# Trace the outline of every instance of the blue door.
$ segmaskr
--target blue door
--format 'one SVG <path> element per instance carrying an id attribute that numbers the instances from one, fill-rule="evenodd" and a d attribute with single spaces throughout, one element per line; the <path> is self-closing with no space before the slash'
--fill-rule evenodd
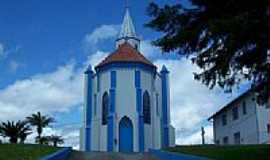
<path id="1" fill-rule="evenodd" d="M 132 121 L 127 117 L 123 117 L 120 122 L 119 127 L 119 151 L 122 152 L 133 152 L 133 128 Z"/>

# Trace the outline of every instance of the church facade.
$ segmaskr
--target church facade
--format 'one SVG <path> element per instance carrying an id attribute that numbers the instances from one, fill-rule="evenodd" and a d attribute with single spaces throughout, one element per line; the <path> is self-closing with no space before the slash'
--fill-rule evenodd
<path id="1" fill-rule="evenodd" d="M 127 8 L 119 36 L 116 42 L 116 50 L 109 55 L 93 69 L 90 64 L 85 73 L 85 94 L 84 115 L 82 127 L 80 133 L 80 149 L 84 151 L 98 151 L 121 152 L 146 152 L 150 149 L 158 149 L 175 145 L 175 131 L 170 122 L 170 99 L 169 72 L 164 65 L 160 72 L 155 65 L 140 53 L 140 40 L 136 35 L 135 29 L 129 13 L 129 9 Z"/>

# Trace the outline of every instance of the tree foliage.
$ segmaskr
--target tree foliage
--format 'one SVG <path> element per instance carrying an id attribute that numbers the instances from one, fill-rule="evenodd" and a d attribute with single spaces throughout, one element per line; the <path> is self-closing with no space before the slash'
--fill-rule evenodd
<path id="1" fill-rule="evenodd" d="M 64 143 L 64 139 L 60 136 L 55 135 L 51 135 L 50 137 L 49 135 L 49 140 L 55 148 L 56 147 L 59 145 L 57 144 L 63 144 Z"/>
<path id="2" fill-rule="evenodd" d="M 19 138 L 20 140 L 23 144 L 25 140 L 28 135 L 32 133 L 30 128 L 26 121 L 18 121 L 16 122 L 12 121 L 8 121 L 6 122 L 2 122 L 0 125 L 0 135 L 1 135 L 5 137 L 9 137 L 10 144 L 11 143 L 17 143 L 18 141 Z"/>
<path id="3" fill-rule="evenodd" d="M 44 128 L 48 126 L 49 126 L 49 124 L 54 122 L 54 119 L 51 117 L 45 116 L 40 114 L 42 113 L 38 112 L 35 114 L 30 115 L 32 116 L 26 117 L 26 118 L 29 123 L 33 126 L 35 126 L 37 131 L 38 135 L 37 139 L 39 140 L 40 144 L 42 144 L 42 139 L 41 134 L 42 136 L 43 128 Z"/>
<path id="4" fill-rule="evenodd" d="M 152 19 L 146 26 L 163 33 L 161 37 L 154 41 L 154 45 L 160 47 L 163 51 L 168 52 L 176 51 L 181 55 L 191 58 L 193 62 L 203 70 L 199 73 L 195 73 L 195 79 L 200 81 L 211 88 L 218 85 L 226 91 L 232 91 L 233 87 L 247 81 L 251 83 L 252 88 L 256 90 L 259 94 L 258 99 L 261 102 L 266 102 L 270 91 L 270 0 L 261 0 L 257 1 L 253 0 L 248 1 L 244 0 L 228 0 L 224 1 L 210 0 L 191 0 L 192 6 L 186 7 L 180 4 L 170 5 L 166 5 L 161 7 L 154 3 L 150 4 L 147 10 Z"/>

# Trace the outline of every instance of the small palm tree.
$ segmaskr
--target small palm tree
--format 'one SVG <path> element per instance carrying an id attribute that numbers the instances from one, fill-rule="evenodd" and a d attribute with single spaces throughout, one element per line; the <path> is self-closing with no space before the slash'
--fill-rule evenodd
<path id="1" fill-rule="evenodd" d="M 36 141 L 35 139 L 36 143 L 44 144 L 45 145 L 49 145 L 50 139 L 50 137 L 48 136 L 43 136 L 39 137 L 36 137 Z"/>
<path id="2" fill-rule="evenodd" d="M 38 135 L 37 138 L 38 139 L 40 144 L 44 144 L 42 142 L 41 136 L 43 131 L 43 128 L 48 127 L 50 123 L 54 122 L 54 119 L 50 117 L 41 115 L 40 111 L 35 114 L 30 115 L 32 116 L 26 117 L 27 120 L 31 125 L 36 127 Z"/>
<path id="3" fill-rule="evenodd" d="M 19 138 L 24 141 L 26 138 L 30 133 L 29 127 L 26 122 L 22 121 L 17 121 L 16 123 L 13 121 L 9 121 L 7 122 L 2 122 L 0 125 L 0 134 L 4 137 L 9 137 L 9 142 L 12 143 L 17 143 Z M 20 136 L 24 135 L 24 137 L 23 138 Z"/>
<path id="4" fill-rule="evenodd" d="M 51 135 L 49 138 L 49 140 L 53 145 L 55 147 L 59 146 L 57 145 L 59 144 L 63 144 L 64 142 L 63 138 L 60 136 L 55 135 Z"/>
<path id="5" fill-rule="evenodd" d="M 20 130 L 19 135 L 20 143 L 22 143 L 22 145 L 25 141 L 28 135 L 32 134 L 32 130 L 31 130 L 30 126 L 29 126 L 27 121 L 23 121 L 19 126 Z"/>

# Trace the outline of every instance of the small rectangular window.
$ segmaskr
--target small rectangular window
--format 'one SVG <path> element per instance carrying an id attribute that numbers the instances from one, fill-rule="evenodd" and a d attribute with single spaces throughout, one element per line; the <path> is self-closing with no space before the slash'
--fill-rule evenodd
<path id="1" fill-rule="evenodd" d="M 227 136 L 223 138 L 223 144 L 226 145 L 227 145 L 229 140 Z"/>
<path id="2" fill-rule="evenodd" d="M 244 101 L 242 105 L 243 113 L 245 116 L 247 113 L 246 106 L 246 102 Z"/>
<path id="3" fill-rule="evenodd" d="M 222 116 L 222 124 L 224 127 L 227 123 L 227 115 L 225 114 L 223 115 Z"/>
<path id="4" fill-rule="evenodd" d="M 267 133 L 270 134 L 270 124 L 268 124 L 267 127 Z"/>
<path id="5" fill-rule="evenodd" d="M 270 109 L 270 98 L 268 98 L 268 100 L 266 104 L 264 105 L 266 105 L 266 109 Z"/>
<path id="6" fill-rule="evenodd" d="M 240 132 L 238 132 L 234 134 L 234 144 L 240 144 L 241 141 L 239 140 L 241 139 L 240 136 Z"/>
<path id="7" fill-rule="evenodd" d="M 220 141 L 218 140 L 216 140 L 216 145 L 219 145 L 220 143 Z"/>
<path id="8" fill-rule="evenodd" d="M 237 120 L 239 118 L 238 107 L 236 106 L 232 109 L 233 115 L 233 120 Z"/>

